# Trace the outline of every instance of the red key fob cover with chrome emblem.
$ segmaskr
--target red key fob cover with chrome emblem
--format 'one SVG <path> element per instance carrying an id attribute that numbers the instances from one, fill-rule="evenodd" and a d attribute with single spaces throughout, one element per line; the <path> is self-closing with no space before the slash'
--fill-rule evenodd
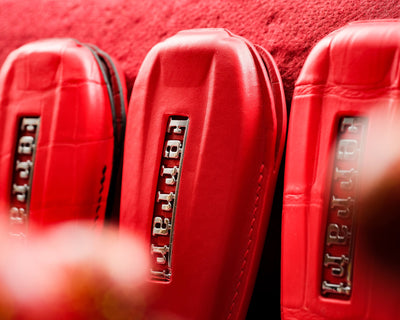
<path id="1" fill-rule="evenodd" d="M 400 119 L 398 91 L 399 85 L 399 69 L 398 53 L 400 46 L 400 21 L 370 21 L 352 23 L 322 39 L 312 51 L 306 61 L 295 87 L 289 127 L 285 172 L 282 235 L 282 263 L 281 294 L 283 319 L 396 319 L 399 313 L 398 278 L 385 272 L 381 262 L 372 255 L 368 243 L 370 238 L 383 235 L 375 235 L 365 229 L 367 198 L 362 198 L 368 186 L 373 192 L 374 185 L 370 185 L 371 176 L 383 163 L 384 153 L 378 155 L 377 145 L 386 143 L 383 137 L 380 142 L 375 141 L 395 128 Z M 383 210 L 380 214 L 380 220 L 390 219 L 390 213 Z"/>
<path id="2" fill-rule="evenodd" d="M 10 233 L 16 236 L 26 236 L 28 224 L 43 226 L 57 222 L 74 219 L 84 219 L 91 220 L 97 225 L 101 225 L 106 213 L 110 215 L 113 210 L 115 186 L 122 154 L 123 133 L 125 124 L 126 86 L 123 74 L 108 55 L 94 46 L 82 44 L 72 39 L 48 39 L 27 44 L 11 53 L 3 65 L 0 75 L 0 196 L 1 213 L 10 221 Z"/>
<path id="3" fill-rule="evenodd" d="M 199 29 L 184 31 L 158 44 L 149 52 L 142 65 L 133 89 L 127 129 L 124 160 L 121 209 L 121 226 L 130 229 L 142 238 L 150 252 L 149 286 L 153 292 L 149 309 L 161 316 L 173 315 L 185 319 L 231 319 L 244 318 L 254 282 L 263 243 L 285 138 L 286 114 L 283 92 L 279 74 L 271 56 L 261 48 L 257 49 L 246 40 L 222 29 Z"/>

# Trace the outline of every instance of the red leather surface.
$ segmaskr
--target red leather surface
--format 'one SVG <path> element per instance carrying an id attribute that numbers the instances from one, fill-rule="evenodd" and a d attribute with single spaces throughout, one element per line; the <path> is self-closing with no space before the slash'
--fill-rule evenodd
<path id="1" fill-rule="evenodd" d="M 173 235 L 172 274 L 169 283 L 149 279 L 149 286 L 154 292 L 150 302 L 150 312 L 166 315 L 171 314 L 183 319 L 203 319 L 244 318 L 250 298 L 263 243 L 285 136 L 286 109 L 283 100 L 275 105 L 272 88 L 261 60 L 255 48 L 243 39 L 221 29 L 200 29 L 181 32 L 154 47 L 143 62 L 133 90 L 127 125 L 122 188 L 121 226 L 130 229 L 145 242 L 150 250 L 153 211 L 168 118 L 172 115 L 189 117 L 189 124 L 180 178 Z M 281 86 L 275 98 L 282 99 Z M 274 82 L 278 82 L 280 75 L 274 74 Z"/>
<path id="2" fill-rule="evenodd" d="M 88 219 L 101 226 L 105 212 L 113 163 L 114 139 L 113 120 L 107 87 L 98 64 L 90 50 L 74 40 L 64 39 L 55 39 L 30 43 L 13 52 L 4 63 L 0 76 L 0 134 L 1 138 L 0 149 L 0 200 L 2 212 L 9 213 L 12 185 L 12 178 L 20 119 L 27 116 L 40 117 L 40 125 L 33 171 L 33 177 L 30 193 L 30 202 L 29 223 L 35 225 L 44 225 L 69 219 Z"/>
<path id="3" fill-rule="evenodd" d="M 376 140 L 382 138 L 378 144 L 383 144 L 389 132 L 393 131 L 399 118 L 398 101 L 399 76 L 398 71 L 398 56 L 400 33 L 400 21 L 375 21 L 353 23 L 329 35 L 319 42 L 307 59 L 296 84 L 290 119 L 287 148 L 282 225 L 282 315 L 284 319 L 397 319 L 400 310 L 398 303 L 398 278 L 386 272 L 381 263 L 372 256 L 366 240 L 372 237 L 360 223 L 364 218 L 361 202 L 355 216 L 360 228 L 355 228 L 353 277 L 352 282 L 352 292 L 349 300 L 321 297 L 322 264 L 328 209 L 330 205 L 330 194 L 337 132 L 340 118 L 347 116 L 361 116 L 367 119 L 365 150 L 361 163 L 360 190 L 364 189 L 376 167 L 384 165 L 385 154 L 377 155 Z M 386 212 L 381 212 L 380 219 L 391 219 Z"/>

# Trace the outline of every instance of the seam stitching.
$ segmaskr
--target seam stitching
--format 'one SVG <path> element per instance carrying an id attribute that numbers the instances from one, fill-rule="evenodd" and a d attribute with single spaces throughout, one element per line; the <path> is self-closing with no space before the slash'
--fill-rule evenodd
<path id="1" fill-rule="evenodd" d="M 258 186 L 256 192 L 256 196 L 253 209 L 252 218 L 248 235 L 248 239 L 247 246 L 243 259 L 239 276 L 238 281 L 236 285 L 235 291 L 229 311 L 227 319 L 231 319 L 234 307 L 238 297 L 242 279 L 242 277 L 244 274 L 247 262 L 249 251 L 250 253 L 250 247 L 252 242 L 252 238 L 254 229 L 254 225 L 256 221 L 256 215 L 258 211 L 259 206 L 260 194 L 262 187 L 263 178 L 264 178 L 263 172 L 265 167 L 263 163 L 262 163 L 259 170 Z"/>

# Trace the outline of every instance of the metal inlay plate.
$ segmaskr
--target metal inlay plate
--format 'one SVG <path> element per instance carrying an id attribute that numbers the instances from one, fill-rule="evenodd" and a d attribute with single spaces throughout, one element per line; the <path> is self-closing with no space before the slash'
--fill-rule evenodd
<path id="1" fill-rule="evenodd" d="M 9 215 L 10 229 L 10 235 L 15 238 L 23 239 L 26 237 L 29 219 L 30 199 L 32 188 L 33 171 L 34 167 L 38 136 L 39 135 L 40 117 L 22 117 L 19 122 L 15 150 L 15 154 L 12 177 L 10 207 Z"/>
<path id="2" fill-rule="evenodd" d="M 151 271 L 150 269 L 151 278 L 155 280 L 169 281 L 171 277 L 171 266 L 174 224 L 180 177 L 181 172 L 187 132 L 188 130 L 189 120 L 187 117 L 175 116 L 171 116 L 168 120 L 163 148 L 155 198 L 151 235 L 151 246 L 150 250 L 151 258 Z"/>
<path id="3" fill-rule="evenodd" d="M 321 294 L 325 297 L 346 300 L 350 299 L 352 288 L 352 273 L 353 265 L 355 226 L 355 218 L 357 211 L 357 197 L 359 186 L 359 178 L 362 155 L 367 123 L 366 118 L 356 117 L 345 117 L 340 120 L 337 136 L 337 142 L 333 167 L 332 184 L 329 201 L 324 250 L 322 262 Z"/>

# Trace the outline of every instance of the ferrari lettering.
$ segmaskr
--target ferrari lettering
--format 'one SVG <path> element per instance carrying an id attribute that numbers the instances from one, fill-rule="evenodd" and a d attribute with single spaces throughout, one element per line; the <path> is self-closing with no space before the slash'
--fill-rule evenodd
<path id="1" fill-rule="evenodd" d="M 169 175 L 170 177 L 165 179 L 165 183 L 168 185 L 175 185 L 176 183 L 179 172 L 179 167 L 175 166 L 172 168 L 170 168 L 163 166 L 161 168 L 161 176 Z"/>
<path id="2" fill-rule="evenodd" d="M 331 208 L 338 208 L 338 212 L 337 215 L 342 218 L 346 218 L 350 216 L 353 210 L 353 208 L 355 200 L 351 197 L 346 198 L 342 199 L 343 198 L 336 198 L 333 194 L 331 201 Z"/>
<path id="3" fill-rule="evenodd" d="M 25 154 L 29 155 L 32 154 L 35 146 L 34 143 L 34 138 L 31 136 L 24 136 L 19 139 L 18 153 L 21 154 Z"/>
<path id="4" fill-rule="evenodd" d="M 151 248 L 151 253 L 156 255 L 156 260 L 157 264 L 161 264 L 163 265 L 167 263 L 167 255 L 169 252 L 169 248 L 167 245 L 161 246 L 163 247 L 158 247 L 154 245 L 152 245 Z"/>
<path id="5" fill-rule="evenodd" d="M 166 144 L 164 156 L 166 158 L 179 159 L 180 156 L 183 150 L 182 149 L 182 142 L 179 140 L 168 140 Z"/>
<path id="6" fill-rule="evenodd" d="M 173 131 L 173 132 L 178 134 L 182 134 L 183 130 L 184 130 L 187 128 L 188 122 L 187 120 L 181 120 L 171 119 L 169 122 L 167 132 L 170 133 Z"/>
<path id="7" fill-rule="evenodd" d="M 36 132 L 38 128 L 40 123 L 40 119 L 38 118 L 23 118 L 21 122 L 21 129 L 22 131 L 26 131 L 34 133 Z"/>
<path id="8" fill-rule="evenodd" d="M 322 285 L 323 294 L 324 293 L 332 293 L 339 294 L 350 295 L 351 289 L 351 287 L 343 283 L 335 284 L 324 281 Z"/>
<path id="9" fill-rule="evenodd" d="M 153 233 L 152 231 L 153 236 L 156 235 L 168 235 L 171 228 L 170 220 L 168 218 L 156 217 L 154 218 L 153 227 Z"/>
<path id="10" fill-rule="evenodd" d="M 14 184 L 13 187 L 12 193 L 16 196 L 16 199 L 20 202 L 26 202 L 27 194 L 29 190 L 29 186 L 25 184 L 26 185 L 18 185 Z"/>
<path id="11" fill-rule="evenodd" d="M 357 157 L 359 152 L 359 148 L 358 141 L 353 139 L 343 139 L 339 141 L 337 159 L 342 160 L 355 160 Z"/>
<path id="12" fill-rule="evenodd" d="M 363 122 L 361 119 L 353 117 L 347 117 L 343 118 L 341 123 L 340 130 L 343 133 L 347 132 L 352 133 L 359 133 L 360 128 L 364 127 L 363 126 Z"/>
<path id="13" fill-rule="evenodd" d="M 352 264 L 354 242 L 353 238 L 355 233 L 353 229 L 355 224 L 354 220 L 357 212 L 357 198 L 363 147 L 367 123 L 366 118 L 356 117 L 343 117 L 339 123 L 337 135 L 337 143 L 335 153 L 335 160 L 333 166 L 332 185 L 330 194 L 325 237 L 324 251 L 322 259 L 322 269 L 321 292 L 325 297 L 343 299 L 349 299 L 352 288 Z"/>
<path id="14" fill-rule="evenodd" d="M 21 224 L 25 223 L 26 215 L 25 210 L 22 208 L 12 207 L 10 210 L 10 222 L 12 223 Z"/>
<path id="15" fill-rule="evenodd" d="M 36 147 L 39 132 L 40 118 L 36 117 L 25 117 L 20 120 L 18 128 L 15 150 L 15 159 L 12 176 L 10 209 L 9 210 L 9 219 L 11 227 L 10 235 L 15 238 L 23 239 L 26 238 L 26 231 L 29 218 L 30 198 L 30 194 L 32 191 L 32 181 Z"/>
<path id="16" fill-rule="evenodd" d="M 168 274 L 168 270 L 159 271 L 151 270 L 150 271 L 150 272 L 153 278 L 156 279 L 161 279 L 165 280 L 167 279 L 169 280 L 171 276 L 169 272 Z"/>
<path id="17" fill-rule="evenodd" d="M 334 174 L 334 179 L 337 180 L 341 180 L 340 185 L 341 189 L 345 190 L 349 190 L 352 189 L 355 183 L 355 180 L 358 174 L 358 171 L 357 171 L 352 168 L 348 170 L 342 169 L 340 169 L 336 167 Z"/>
<path id="18" fill-rule="evenodd" d="M 189 122 L 187 117 L 173 116 L 169 118 L 166 130 L 159 173 L 153 214 L 151 240 L 151 264 L 150 275 L 153 280 L 169 281 L 171 274 L 171 269 L 172 239 L 178 192 L 180 178 L 187 131 Z"/>
<path id="19" fill-rule="evenodd" d="M 32 162 L 30 160 L 24 161 L 18 161 L 17 159 L 16 164 L 16 171 L 19 172 L 19 177 L 22 179 L 29 179 L 30 171 L 32 166 Z"/>
<path id="20" fill-rule="evenodd" d="M 347 225 L 344 225 L 340 226 L 337 224 L 331 224 L 328 226 L 327 239 L 327 245 L 329 246 L 333 244 L 340 245 L 346 245 L 351 233 L 349 230 Z"/>
<path id="21" fill-rule="evenodd" d="M 327 253 L 324 258 L 324 266 L 327 267 L 332 267 L 331 272 L 332 270 L 332 275 L 336 277 L 341 277 L 343 276 L 345 271 L 344 267 L 349 263 L 349 259 L 347 256 L 343 255 L 339 257 L 335 256 L 332 256 Z"/>
<path id="22" fill-rule="evenodd" d="M 168 202 L 166 203 L 168 204 L 162 204 L 161 208 L 162 208 L 163 211 L 171 211 L 173 206 L 173 202 L 175 198 L 175 194 L 172 192 L 171 192 L 168 194 L 163 194 L 159 192 L 158 191 L 158 195 L 157 202 L 164 201 Z"/>

